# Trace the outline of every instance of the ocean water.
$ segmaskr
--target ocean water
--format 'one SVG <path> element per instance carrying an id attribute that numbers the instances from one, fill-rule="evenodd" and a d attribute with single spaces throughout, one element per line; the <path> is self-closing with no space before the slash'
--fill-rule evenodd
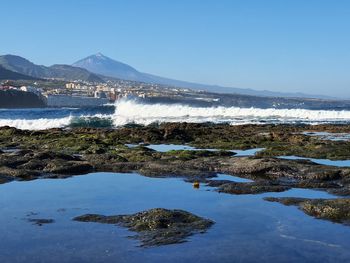
<path id="1" fill-rule="evenodd" d="M 122 100 L 113 105 L 108 105 L 99 107 L 87 108 L 57 108 L 35 109 L 0 109 L 0 126 L 9 126 L 21 129 L 28 129 L 32 130 L 80 126 L 85 127 L 116 127 L 130 123 L 142 124 L 146 124 L 165 122 L 194 122 L 198 123 L 203 122 L 226 123 L 234 125 L 253 123 L 257 124 L 274 123 L 307 123 L 311 124 L 328 123 L 350 123 L 350 110 L 328 110 L 286 109 L 276 109 L 272 108 L 268 109 L 228 107 L 194 107 L 186 105 L 176 104 L 144 104 L 137 101 L 129 100 Z"/>

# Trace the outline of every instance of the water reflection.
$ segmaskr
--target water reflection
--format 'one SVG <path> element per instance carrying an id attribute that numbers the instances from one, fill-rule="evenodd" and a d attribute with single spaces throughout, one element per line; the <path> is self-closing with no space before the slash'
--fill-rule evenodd
<path id="1" fill-rule="evenodd" d="M 187 145 L 166 144 L 151 144 L 146 146 L 147 148 L 152 149 L 159 152 L 166 152 L 174 150 L 194 150 L 192 151 L 198 150 L 215 151 L 219 151 L 219 149 L 205 148 L 198 148 Z M 266 148 L 252 148 L 254 149 L 242 150 L 230 150 L 228 151 L 236 153 L 235 157 L 236 156 L 252 156 L 256 154 L 256 153 L 265 149 Z M 135 147 L 137 146 L 133 144 L 129 144 L 128 147 Z"/>
<path id="2" fill-rule="evenodd" d="M 313 162 L 318 164 L 334 166 L 343 167 L 350 167 L 350 160 L 335 160 L 323 159 L 309 158 L 305 157 L 295 156 L 291 155 L 293 156 L 280 156 L 277 158 L 292 160 L 309 160 Z"/>
<path id="3" fill-rule="evenodd" d="M 213 177 L 212 180 L 224 180 L 240 183 L 253 182 L 253 180 L 248 179 L 240 177 L 227 174 L 223 174 L 219 173 L 218 175 L 217 173 L 217 177 Z"/>
<path id="4" fill-rule="evenodd" d="M 136 174 L 95 173 L 64 179 L 45 179 L 26 182 L 13 182 L 0 185 L 0 262 L 194 262 L 232 262 L 233 257 L 238 262 L 255 262 L 259 257 L 259 262 L 283 261 L 294 262 L 346 262 L 350 257 L 350 227 L 315 219 L 304 214 L 295 207 L 289 207 L 261 200 L 265 196 L 327 197 L 328 193 L 302 189 L 295 189 L 282 193 L 272 193 L 257 195 L 238 195 L 220 194 L 205 187 L 194 190 L 191 184 L 179 179 L 165 179 L 143 177 Z M 205 234 L 192 236 L 187 243 L 145 249 L 137 247 L 139 241 L 126 238 L 132 234 L 124 229 L 116 226 L 90 223 L 83 224 L 70 220 L 76 216 L 88 213 L 111 214 L 128 214 L 157 207 L 173 209 L 178 208 L 213 220 L 217 223 Z M 31 213 L 35 213 L 36 218 L 52 218 L 55 223 L 39 226 L 28 223 L 26 219 L 34 217 Z M 324 244 L 335 244 L 330 246 Z"/>

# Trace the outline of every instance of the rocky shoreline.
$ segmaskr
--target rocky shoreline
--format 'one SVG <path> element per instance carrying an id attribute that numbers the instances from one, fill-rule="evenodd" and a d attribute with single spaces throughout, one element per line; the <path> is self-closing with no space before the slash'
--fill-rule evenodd
<path id="1" fill-rule="evenodd" d="M 116 129 L 93 129 L 89 128 L 57 129 L 38 131 L 26 131 L 8 127 L 0 127 L 0 184 L 16 180 L 30 180 L 40 178 L 62 178 L 73 175 L 80 175 L 98 171 L 109 172 L 137 172 L 144 176 L 157 177 L 181 177 L 190 182 L 203 183 L 214 188 L 219 192 L 230 194 L 257 194 L 267 192 L 282 192 L 292 188 L 321 189 L 340 196 L 345 200 L 350 194 L 350 167 L 343 167 L 320 165 L 308 160 L 291 160 L 276 158 L 281 155 L 295 155 L 312 158 L 325 158 L 335 160 L 350 160 L 350 141 L 326 140 L 320 137 L 307 135 L 303 132 L 350 133 L 350 125 L 253 125 L 233 126 L 222 124 L 203 124 L 170 123 L 158 125 L 142 126 L 134 125 Z M 203 149 L 217 149 L 216 151 L 208 150 L 183 150 L 160 152 L 147 148 L 147 144 L 162 144 L 184 144 Z M 252 179 L 253 182 L 236 183 L 232 181 L 215 179 L 217 172 Z M 258 148 L 265 148 L 254 156 L 236 156 L 231 150 Z M 348 213 L 346 218 L 338 222 L 344 223 L 350 217 Z M 135 147 L 129 147 L 125 144 L 136 144 Z M 321 218 L 332 220 L 325 216 Z"/>

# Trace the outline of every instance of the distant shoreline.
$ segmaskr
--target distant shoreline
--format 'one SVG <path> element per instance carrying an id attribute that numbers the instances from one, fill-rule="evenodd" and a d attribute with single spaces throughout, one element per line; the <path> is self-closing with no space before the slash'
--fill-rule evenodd
<path id="1" fill-rule="evenodd" d="M 45 101 L 35 94 L 30 92 L 26 92 L 18 90 L 0 90 L 0 108 L 8 108 L 12 109 L 17 108 L 43 108 L 47 107 Z"/>

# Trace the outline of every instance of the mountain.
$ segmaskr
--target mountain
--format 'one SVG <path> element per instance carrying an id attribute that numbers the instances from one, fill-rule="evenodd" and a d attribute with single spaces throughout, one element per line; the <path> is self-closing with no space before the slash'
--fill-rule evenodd
<path id="1" fill-rule="evenodd" d="M 0 65 L 0 80 L 32 80 L 36 79 L 30 76 L 18 73 L 7 69 Z"/>
<path id="2" fill-rule="evenodd" d="M 8 70 L 35 78 L 59 78 L 67 80 L 79 80 L 95 82 L 104 82 L 100 77 L 95 74 L 90 72 L 85 69 L 77 67 L 66 65 L 55 65 L 48 67 L 41 65 L 37 65 L 22 57 L 13 55 L 4 55 L 0 57 L 0 66 Z"/>
<path id="3" fill-rule="evenodd" d="M 153 83 L 171 86 L 179 87 L 218 93 L 234 93 L 247 95 L 279 97 L 297 97 L 320 98 L 325 98 L 329 99 L 330 97 L 319 95 L 312 95 L 300 93 L 292 93 L 276 92 L 265 90 L 261 91 L 250 89 L 246 89 L 230 87 L 225 87 L 214 85 L 210 85 L 194 83 L 183 81 L 166 78 L 146 73 L 143 73 L 132 67 L 124 63 L 112 59 L 98 52 L 97 54 L 89 56 L 74 63 L 73 66 L 83 68 L 91 72 L 98 74 L 115 78 L 149 83 Z"/>
<path id="4" fill-rule="evenodd" d="M 135 81 L 146 82 L 152 81 L 152 79 L 146 76 L 132 67 L 126 64 L 119 62 L 107 57 L 100 53 L 89 56 L 74 63 L 73 66 L 83 68 L 91 72 L 102 75 L 116 78 Z"/>

